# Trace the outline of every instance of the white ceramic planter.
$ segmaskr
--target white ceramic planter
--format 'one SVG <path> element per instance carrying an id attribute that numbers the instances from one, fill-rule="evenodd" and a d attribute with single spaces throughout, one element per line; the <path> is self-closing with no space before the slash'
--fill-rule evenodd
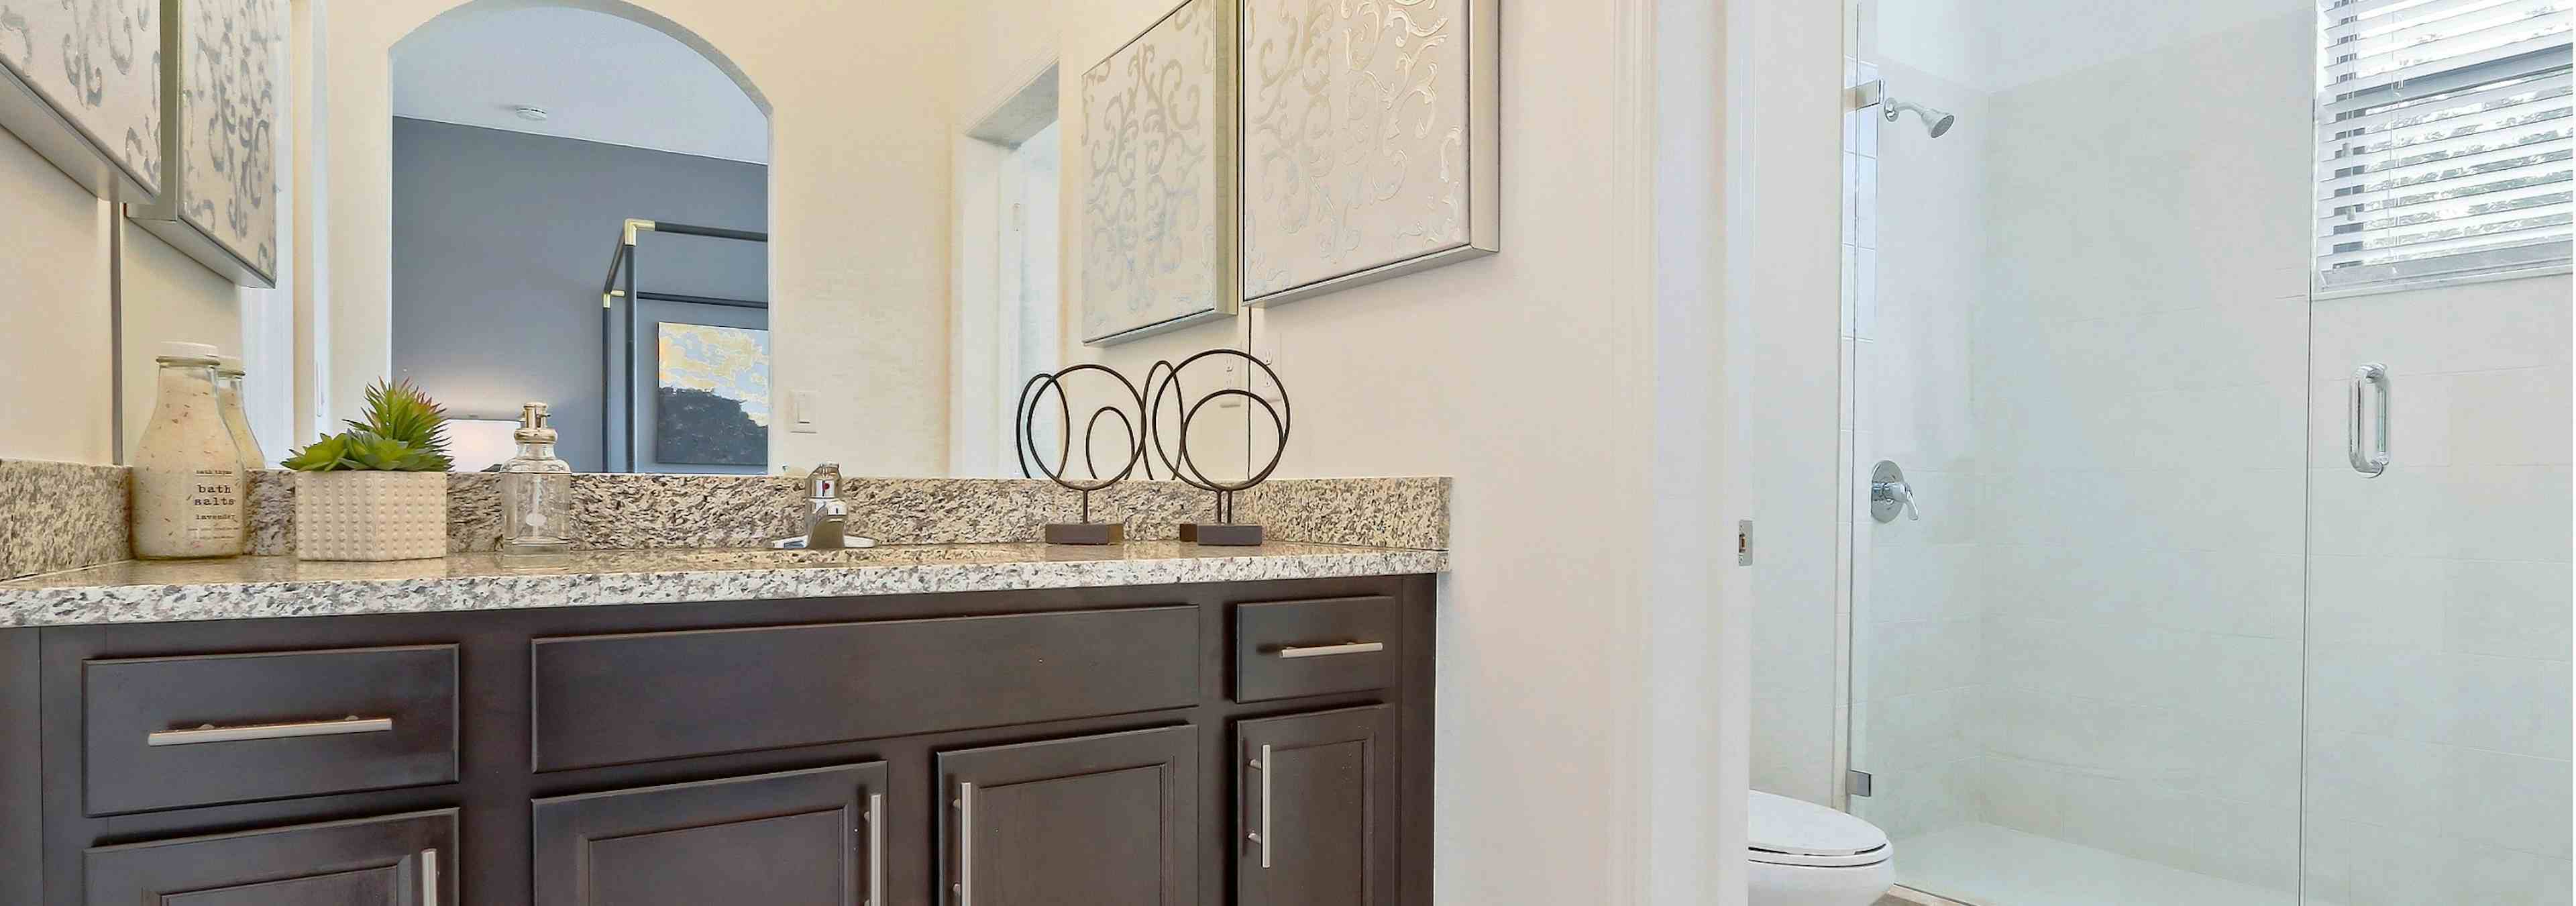
<path id="1" fill-rule="evenodd" d="M 447 553 L 447 474 L 443 472 L 336 471 L 295 473 L 296 556 L 305 560 L 378 561 L 444 557 Z"/>

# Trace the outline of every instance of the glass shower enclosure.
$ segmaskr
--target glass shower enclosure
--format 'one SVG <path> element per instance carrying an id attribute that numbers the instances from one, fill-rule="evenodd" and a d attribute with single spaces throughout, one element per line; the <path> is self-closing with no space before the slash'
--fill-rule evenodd
<path id="1" fill-rule="evenodd" d="M 2570 416 L 2570 0 L 2181 0 L 2158 3 L 2067 3 L 2038 0 L 1865 0 L 1850 7 L 1844 237 L 1848 654 L 1847 808 L 1888 831 L 1902 885 L 1979 906 L 2318 904 L 2568 904 L 2570 887 Z"/>

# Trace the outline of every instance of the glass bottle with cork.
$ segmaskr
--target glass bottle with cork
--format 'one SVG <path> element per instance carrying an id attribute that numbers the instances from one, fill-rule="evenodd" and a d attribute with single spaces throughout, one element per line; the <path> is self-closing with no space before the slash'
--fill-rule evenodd
<path id="1" fill-rule="evenodd" d="M 241 450 L 223 412 L 217 388 L 217 354 L 213 347 L 198 343 L 166 342 L 161 344 L 153 413 L 142 434 L 132 462 L 132 543 L 136 555 L 147 559 L 236 556 L 245 551 L 247 475 Z"/>

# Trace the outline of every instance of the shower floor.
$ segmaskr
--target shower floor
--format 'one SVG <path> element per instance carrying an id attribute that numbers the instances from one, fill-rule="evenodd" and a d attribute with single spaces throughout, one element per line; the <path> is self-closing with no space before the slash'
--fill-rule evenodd
<path id="1" fill-rule="evenodd" d="M 1900 885 L 1980 906 L 2296 906 L 2296 895 L 2187 871 L 2123 855 L 1991 825 L 1967 824 L 1893 841 Z"/>

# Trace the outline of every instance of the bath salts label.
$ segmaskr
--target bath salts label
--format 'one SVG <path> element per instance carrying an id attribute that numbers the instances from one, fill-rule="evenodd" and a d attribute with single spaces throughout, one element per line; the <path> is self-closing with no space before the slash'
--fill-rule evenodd
<path id="1" fill-rule="evenodd" d="M 237 538 L 242 530 L 242 501 L 238 486 L 242 476 L 240 472 L 232 470 L 199 469 L 191 474 L 188 493 L 189 505 L 189 523 L 185 530 L 190 541 L 224 541 Z"/>

